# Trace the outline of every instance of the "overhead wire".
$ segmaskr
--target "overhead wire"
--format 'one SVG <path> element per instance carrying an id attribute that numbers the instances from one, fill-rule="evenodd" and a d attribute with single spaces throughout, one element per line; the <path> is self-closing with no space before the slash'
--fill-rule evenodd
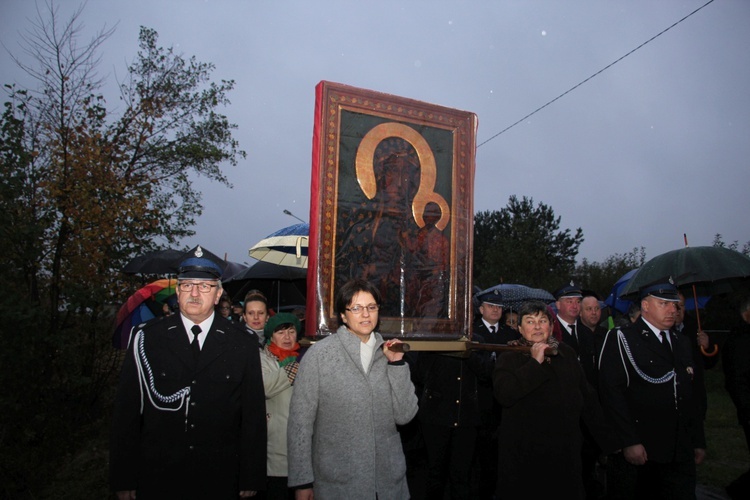
<path id="1" fill-rule="evenodd" d="M 704 8 L 716 0 L 710 0 L 704 4 L 660 32 L 650 38 L 625 54 L 603 68 L 594 73 L 590 76 L 556 97 L 507 127 L 476 146 L 478 148 L 491 141 L 555 102 L 584 84 L 605 71 L 619 62 L 678 25 Z"/>

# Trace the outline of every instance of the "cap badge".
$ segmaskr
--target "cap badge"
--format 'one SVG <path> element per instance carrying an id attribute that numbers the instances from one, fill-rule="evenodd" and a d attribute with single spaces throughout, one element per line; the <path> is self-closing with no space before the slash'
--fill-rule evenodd
<path id="1" fill-rule="evenodd" d="M 195 253 L 195 257 L 200 258 L 203 256 L 203 252 L 201 247 L 199 246 L 197 246 Z"/>

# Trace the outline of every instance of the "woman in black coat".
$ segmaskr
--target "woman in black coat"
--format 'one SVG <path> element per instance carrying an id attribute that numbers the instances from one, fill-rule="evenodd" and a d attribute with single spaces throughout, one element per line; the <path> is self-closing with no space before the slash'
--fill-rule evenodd
<path id="1" fill-rule="evenodd" d="M 545 304 L 540 302 L 529 302 L 520 307 L 518 328 L 523 338 L 508 343 L 530 347 L 528 351 L 505 352 L 498 358 L 493 377 L 495 397 L 503 407 L 499 439 L 500 443 L 497 498 L 540 498 L 544 495 L 554 495 L 558 498 L 585 498 L 581 466 L 581 417 L 604 450 L 613 449 L 614 445 L 607 442 L 608 435 L 596 394 L 587 382 L 574 350 L 551 336 L 553 319 Z M 551 349 L 557 350 L 557 355 L 552 355 Z"/>

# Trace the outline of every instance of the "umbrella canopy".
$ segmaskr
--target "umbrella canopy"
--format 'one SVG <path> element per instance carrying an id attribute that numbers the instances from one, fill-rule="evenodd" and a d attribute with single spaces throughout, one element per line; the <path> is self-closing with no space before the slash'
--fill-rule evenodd
<path id="1" fill-rule="evenodd" d="M 144 286 L 131 295 L 121 307 L 117 314 L 115 323 L 116 325 L 113 337 L 113 344 L 115 348 L 126 349 L 132 327 L 155 317 L 159 314 L 163 304 L 175 300 L 177 279 L 160 279 Z"/>
<path id="2" fill-rule="evenodd" d="M 543 289 L 533 288 L 519 284 L 499 284 L 477 293 L 475 296 L 479 296 L 496 290 L 500 291 L 505 307 L 511 309 L 517 310 L 525 302 L 532 300 L 538 300 L 547 303 L 554 302 L 554 296 L 549 292 Z"/>
<path id="3" fill-rule="evenodd" d="M 309 223 L 300 223 L 287 227 L 283 228 L 271 234 L 254 245 L 249 251 L 250 256 L 261 261 L 268 262 L 284 266 L 303 268 L 307 268 L 308 248 Z"/>
<path id="4" fill-rule="evenodd" d="M 626 273 L 620 277 L 613 287 L 610 293 L 604 302 L 608 306 L 613 308 L 623 314 L 627 313 L 632 303 L 632 301 L 620 297 L 621 292 L 633 276 L 638 272 L 639 267 Z M 685 306 L 686 310 L 693 310 L 697 307 L 693 296 L 685 297 Z M 704 308 L 710 299 L 710 296 L 702 296 L 698 298 L 698 307 Z"/>
<path id="5" fill-rule="evenodd" d="M 148 252 L 134 258 L 123 267 L 122 272 L 129 274 L 176 274 L 176 270 L 173 263 L 182 256 L 184 252 L 172 249 L 164 249 Z"/>
<path id="6" fill-rule="evenodd" d="M 736 251 L 720 247 L 703 246 L 699 247 L 686 247 L 659 255 L 646 262 L 621 290 L 620 297 L 631 299 L 635 297 L 641 287 L 662 280 L 666 280 L 671 277 L 678 288 L 685 289 L 695 284 L 698 295 L 708 296 L 732 291 L 750 276 L 750 258 Z"/>
<path id="7" fill-rule="evenodd" d="M 275 264 L 268 262 L 259 262 L 228 279 L 222 280 L 223 287 L 234 301 L 243 300 L 248 290 L 259 289 L 268 298 L 270 307 L 274 308 L 278 311 L 281 307 L 297 305 L 305 306 L 306 300 L 306 279 L 307 273 L 306 269 Z"/>
<path id="8" fill-rule="evenodd" d="M 247 265 L 235 262 L 230 261 L 226 261 L 227 265 L 222 275 L 222 281 L 230 278 L 236 275 L 241 273 L 249 268 Z"/>
<path id="9" fill-rule="evenodd" d="M 628 311 L 632 301 L 620 298 L 620 293 L 630 280 L 637 272 L 639 268 L 636 268 L 626 273 L 618 279 L 607 298 L 604 301 L 606 305 L 624 314 Z"/>
<path id="10" fill-rule="evenodd" d="M 186 256 L 184 251 L 169 249 L 165 249 L 145 253 L 132 259 L 123 267 L 122 272 L 129 274 L 176 274 L 180 261 Z M 226 261 L 226 267 L 222 275 L 222 279 L 230 277 L 248 268 L 248 266 L 237 262 Z"/>

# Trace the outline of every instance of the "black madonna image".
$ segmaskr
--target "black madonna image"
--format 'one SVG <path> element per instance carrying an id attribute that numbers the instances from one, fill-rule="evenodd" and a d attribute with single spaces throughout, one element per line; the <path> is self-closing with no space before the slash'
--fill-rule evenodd
<path id="1" fill-rule="evenodd" d="M 467 288 L 470 257 L 468 246 L 471 236 L 473 201 L 475 114 L 464 112 L 389 95 L 323 82 L 318 87 L 318 108 L 316 112 L 317 163 L 313 173 L 313 184 L 319 183 L 320 198 L 311 202 L 311 248 L 317 248 L 317 254 L 312 257 L 319 303 L 315 304 L 317 335 L 330 331 L 329 320 L 335 319 L 329 304 L 337 289 L 352 278 L 362 278 L 374 284 L 382 296 L 381 329 L 387 333 L 432 336 L 459 336 L 467 331 L 466 321 L 470 298 Z"/>

